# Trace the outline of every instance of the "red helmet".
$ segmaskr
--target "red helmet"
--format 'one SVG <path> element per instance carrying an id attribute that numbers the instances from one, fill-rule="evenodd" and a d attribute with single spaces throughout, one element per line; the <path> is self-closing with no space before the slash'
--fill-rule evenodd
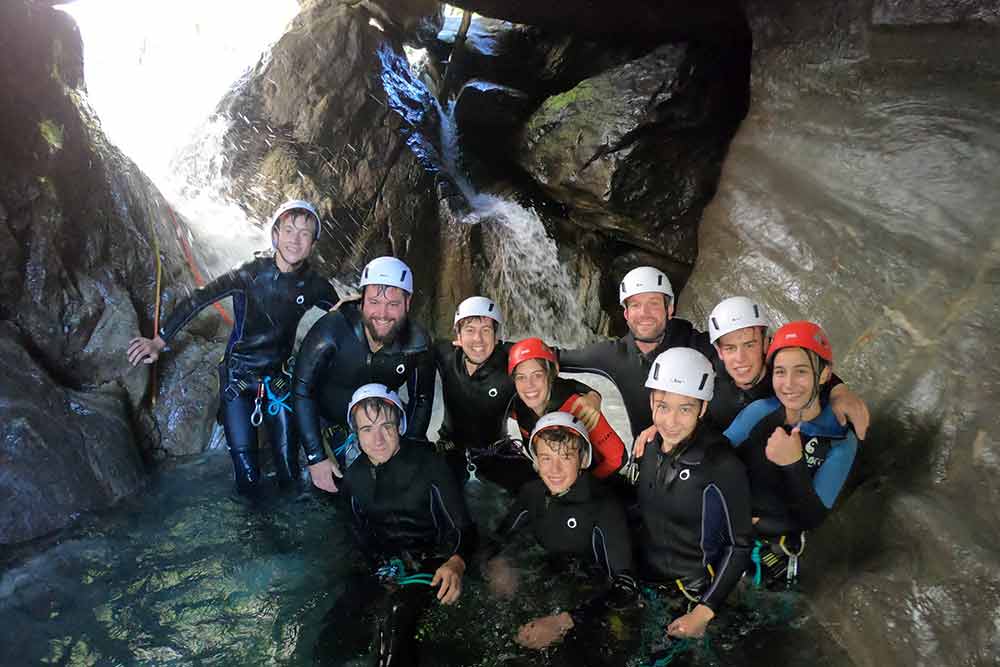
<path id="1" fill-rule="evenodd" d="M 508 374 L 513 375 L 515 368 L 522 362 L 533 359 L 539 359 L 551 362 L 553 364 L 557 364 L 557 359 L 553 350 L 548 347 L 540 338 L 529 338 L 518 342 L 511 347 L 508 354 Z"/>
<path id="2" fill-rule="evenodd" d="M 795 321 L 787 324 L 778 329 L 773 338 L 767 353 L 766 360 L 769 364 L 775 353 L 781 349 L 798 347 L 815 352 L 821 358 L 829 363 L 833 363 L 833 351 L 828 337 L 819 325 L 808 321 Z"/>

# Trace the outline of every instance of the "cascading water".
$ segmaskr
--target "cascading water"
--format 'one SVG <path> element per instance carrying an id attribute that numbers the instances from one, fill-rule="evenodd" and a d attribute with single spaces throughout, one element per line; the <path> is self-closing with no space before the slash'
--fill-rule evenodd
<path id="1" fill-rule="evenodd" d="M 454 117 L 454 101 L 445 108 L 438 107 L 441 120 L 441 158 L 445 169 L 470 204 L 471 210 L 459 223 L 483 225 L 486 267 L 483 283 L 488 293 L 500 306 L 506 318 L 505 336 L 514 339 L 529 336 L 540 336 L 553 343 L 564 346 L 577 346 L 587 343 L 593 337 L 583 324 L 585 315 L 578 301 L 573 279 L 559 260 L 557 243 L 546 233 L 544 224 L 536 212 L 510 199 L 476 191 L 462 169 L 458 130 Z"/>

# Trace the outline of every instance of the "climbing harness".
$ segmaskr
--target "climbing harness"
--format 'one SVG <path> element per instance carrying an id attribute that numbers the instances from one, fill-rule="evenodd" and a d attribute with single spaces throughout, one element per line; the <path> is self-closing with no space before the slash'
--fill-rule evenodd
<path id="1" fill-rule="evenodd" d="M 778 575 L 781 571 L 781 556 L 773 550 L 770 542 L 757 539 L 751 554 L 751 560 L 754 565 L 754 572 L 752 583 L 755 588 L 760 588 L 763 584 L 763 572 L 764 566 Z M 788 541 L 786 535 L 782 535 L 778 542 L 778 548 L 787 558 L 787 563 L 784 569 L 786 582 L 790 585 L 797 581 L 799 570 L 799 559 L 804 551 L 806 543 L 806 535 L 803 530 L 800 534 L 800 540 L 798 550 L 793 552 L 787 545 Z"/>

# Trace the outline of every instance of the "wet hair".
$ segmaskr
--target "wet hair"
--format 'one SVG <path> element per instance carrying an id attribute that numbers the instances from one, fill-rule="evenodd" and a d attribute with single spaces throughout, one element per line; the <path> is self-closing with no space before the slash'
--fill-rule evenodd
<path id="1" fill-rule="evenodd" d="M 372 287 L 375 296 L 380 296 L 385 295 L 389 288 L 394 288 L 399 289 L 407 299 L 411 295 L 405 290 L 394 285 L 376 284 L 367 284 L 362 289 L 362 301 L 368 296 L 367 290 Z"/>
<path id="2" fill-rule="evenodd" d="M 364 410 L 364 414 L 374 423 L 383 413 L 387 414 L 387 419 L 393 423 L 398 428 L 401 422 L 402 414 L 396 405 L 380 397 L 369 397 L 358 402 L 351 411 L 356 415 L 358 410 Z M 357 420 L 354 416 L 355 429 L 357 429 Z"/>
<path id="3" fill-rule="evenodd" d="M 454 324 L 456 333 L 460 331 L 465 322 L 469 320 L 475 320 L 479 321 L 486 320 L 493 324 L 493 328 L 494 334 L 497 334 L 499 329 L 499 324 L 495 319 L 479 315 L 464 317 Z"/>
<path id="4" fill-rule="evenodd" d="M 293 221 L 299 217 L 305 217 L 313 226 L 313 231 L 315 231 L 315 226 L 318 224 L 316 218 L 308 210 L 299 208 L 291 209 L 281 214 L 274 225 L 273 230 L 275 232 L 289 221 Z"/>
<path id="5" fill-rule="evenodd" d="M 553 451 L 560 455 L 566 451 L 575 450 L 579 460 L 583 460 L 586 443 L 581 435 L 570 429 L 559 427 L 553 427 L 544 430 L 535 435 L 530 444 L 532 452 L 537 457 L 537 450 L 536 445 L 539 440 L 545 441 Z"/>

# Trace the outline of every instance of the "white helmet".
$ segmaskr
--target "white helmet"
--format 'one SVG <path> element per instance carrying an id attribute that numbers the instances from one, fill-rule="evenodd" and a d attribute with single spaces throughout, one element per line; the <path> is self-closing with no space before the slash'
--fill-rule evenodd
<path id="1" fill-rule="evenodd" d="M 406 414 L 401 400 L 396 392 L 389 390 L 385 384 L 371 383 L 360 386 L 353 394 L 347 410 L 347 418 L 349 427 L 352 432 L 356 431 L 357 427 L 353 418 L 353 409 L 359 403 L 370 398 L 379 398 L 394 405 L 399 411 L 400 415 L 399 430 L 400 435 L 404 435 L 406 431 Z"/>
<path id="2" fill-rule="evenodd" d="M 413 280 L 412 273 L 407 264 L 397 258 L 390 256 L 382 256 L 371 260 L 362 271 L 360 285 L 362 292 L 366 285 L 386 285 L 399 288 L 410 294 L 413 294 Z"/>
<path id="3" fill-rule="evenodd" d="M 272 229 L 282 215 L 287 212 L 293 210 L 302 210 L 312 215 L 316 223 L 314 241 L 318 241 L 320 237 L 321 227 L 321 222 L 319 214 L 311 204 L 303 200 L 290 200 L 281 205 L 273 214 L 271 220 Z"/>
<path id="4" fill-rule="evenodd" d="M 558 411 L 545 414 L 537 421 L 529 439 L 526 449 L 527 456 L 537 465 L 533 449 L 531 444 L 539 433 L 546 430 L 556 428 L 563 428 L 571 430 L 581 436 L 587 445 L 582 458 L 582 468 L 590 467 L 592 460 L 592 447 L 587 429 L 579 419 L 570 413 Z"/>
<path id="5" fill-rule="evenodd" d="M 764 316 L 763 310 L 757 303 L 746 297 L 736 296 L 724 300 L 715 307 L 708 318 L 708 330 L 710 338 L 710 342 L 714 344 L 718 339 L 727 334 L 740 329 L 750 327 L 762 327 L 766 329 L 771 325 Z"/>
<path id="6" fill-rule="evenodd" d="M 643 266 L 632 269 L 625 275 L 620 285 L 620 304 L 624 306 L 626 300 L 633 295 L 649 292 L 663 293 L 673 302 L 674 294 L 668 277 L 661 270 L 648 266 Z"/>
<path id="7" fill-rule="evenodd" d="M 709 402 L 713 398 L 715 374 L 712 364 L 702 353 L 690 348 L 676 347 L 667 350 L 657 356 L 650 370 L 645 384 L 646 388 L 676 393 Z"/>
<path id="8" fill-rule="evenodd" d="M 486 297 L 478 296 L 474 296 L 466 299 L 460 303 L 455 313 L 454 320 L 455 327 L 463 319 L 471 317 L 485 317 L 495 321 L 498 329 L 502 322 L 502 316 L 499 308 L 496 303 Z"/>

